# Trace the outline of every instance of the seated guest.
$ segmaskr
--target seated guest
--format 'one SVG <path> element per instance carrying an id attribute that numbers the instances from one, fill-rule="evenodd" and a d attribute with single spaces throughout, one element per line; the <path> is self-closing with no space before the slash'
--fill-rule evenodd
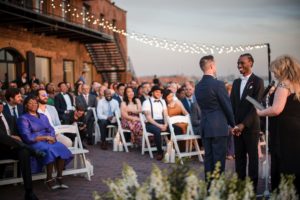
<path id="1" fill-rule="evenodd" d="M 38 111 L 38 112 L 43 114 L 47 116 L 48 119 L 51 126 L 53 127 L 61 125 L 61 123 L 59 119 L 58 114 L 54 106 L 49 105 L 47 104 L 48 100 L 48 95 L 45 89 L 40 89 L 36 92 L 36 96 L 39 104 Z M 62 134 L 58 133 L 60 134 L 55 134 L 56 140 L 64 144 L 65 146 L 70 147 L 72 146 L 72 140 Z"/>
<path id="2" fill-rule="evenodd" d="M 80 105 L 79 105 L 75 107 L 75 111 L 70 114 L 69 117 L 68 121 L 66 121 L 66 125 L 67 124 L 71 125 L 76 122 L 79 130 L 81 140 L 83 141 L 86 139 L 87 133 L 87 125 L 85 117 L 85 108 Z M 74 141 L 74 137 L 71 136 L 75 135 L 70 133 L 66 133 L 64 134 L 73 139 Z M 82 144 L 85 149 L 87 149 L 85 145 L 83 144 Z"/>
<path id="3" fill-rule="evenodd" d="M 194 92 L 195 88 L 190 84 L 185 86 L 185 98 L 184 98 L 181 100 L 183 105 L 184 105 L 185 109 L 190 113 L 191 113 L 191 106 L 195 101 L 196 103 L 195 95 L 194 97 Z"/>
<path id="4" fill-rule="evenodd" d="M 2 112 L 3 110 L 3 104 L 0 100 L 0 149 L 1 153 L 0 156 L 0 160 L 10 159 L 14 159 L 19 161 L 19 165 L 21 169 L 23 180 L 25 192 L 25 200 L 36 200 L 38 199 L 33 192 L 32 187 L 32 182 L 31 167 L 30 156 L 34 156 L 40 158 L 46 155 L 42 152 L 36 151 L 27 145 L 22 142 L 20 137 L 12 133 L 5 117 Z M 5 165 L 0 165 L 0 176 L 2 176 L 5 169 Z"/>
<path id="5" fill-rule="evenodd" d="M 141 104 L 139 100 L 135 95 L 132 87 L 126 87 L 125 89 L 124 96 L 124 100 L 121 104 L 121 123 L 123 128 L 125 129 L 129 129 L 131 132 L 131 142 L 134 144 L 139 144 L 138 139 L 139 141 L 142 131 L 142 125 L 138 114 L 142 112 L 141 105 Z"/>
<path id="6" fill-rule="evenodd" d="M 142 105 L 145 100 L 150 98 L 149 94 L 151 90 L 151 87 L 149 82 L 144 82 L 143 84 L 142 82 L 142 86 L 141 84 L 143 94 L 140 98 L 141 103 Z"/>
<path id="7" fill-rule="evenodd" d="M 19 89 L 17 88 L 8 88 L 6 91 L 5 96 L 7 103 L 4 107 L 3 112 L 4 115 L 7 121 L 10 128 L 14 134 L 18 134 L 18 130 L 16 122 L 17 118 L 23 114 L 23 110 L 22 101 L 23 101 L 21 93 Z"/>
<path id="8" fill-rule="evenodd" d="M 157 149 L 157 153 L 156 158 L 158 160 L 162 160 L 163 158 L 163 154 L 161 136 L 161 132 L 166 131 L 168 126 L 167 121 L 167 109 L 165 101 L 161 99 L 162 93 L 162 89 L 158 86 L 153 86 L 151 90 L 152 97 L 147 100 L 145 100 L 142 106 L 142 110 L 144 113 L 146 117 L 147 122 L 146 125 L 146 130 L 154 135 L 154 138 Z"/>
<path id="9" fill-rule="evenodd" d="M 50 124 L 48 118 L 44 114 L 40 114 L 37 112 L 38 108 L 38 103 L 35 97 L 30 96 L 25 99 L 24 104 L 25 113 L 21 116 L 19 118 L 17 122 L 21 138 L 25 143 L 30 145 L 34 149 L 42 151 L 46 153 L 46 155 L 38 164 L 47 166 L 47 177 L 45 182 L 50 190 L 61 188 L 65 189 L 69 186 L 64 185 L 62 181 L 62 172 L 65 166 L 73 157 L 71 152 L 66 146 L 61 143 L 56 141 L 55 137 L 55 133 L 53 128 Z M 57 175 L 56 180 L 59 185 L 55 185 L 55 178 L 52 178 L 52 174 L 54 165 L 56 167 Z"/>
<path id="10" fill-rule="evenodd" d="M 185 95 L 185 87 L 180 87 L 177 91 L 176 96 L 178 99 L 182 101 L 186 96 Z"/>
<path id="11" fill-rule="evenodd" d="M 181 115 L 187 115 L 189 114 L 185 109 L 181 102 L 182 101 L 174 100 L 174 94 L 171 90 L 167 89 L 163 92 L 163 99 L 166 101 L 167 107 L 168 116 L 171 117 Z M 187 123 L 177 123 L 173 125 L 175 133 L 176 134 L 185 134 L 187 130 Z"/>
<path id="12" fill-rule="evenodd" d="M 125 88 L 125 84 L 121 83 L 119 83 L 116 88 L 115 93 L 112 98 L 118 101 L 119 106 L 120 106 L 122 101 L 123 101 L 124 92 Z"/>
<path id="13" fill-rule="evenodd" d="M 46 91 L 48 95 L 48 100 L 47 104 L 50 105 L 54 106 L 55 91 L 56 89 L 55 90 L 55 85 L 53 83 L 49 83 L 47 84 L 46 85 Z"/>
<path id="14" fill-rule="evenodd" d="M 107 89 L 104 93 L 105 97 L 104 99 L 99 100 L 97 107 L 97 113 L 98 121 L 100 129 L 101 135 L 101 149 L 106 150 L 107 148 L 106 138 L 108 134 L 107 125 L 114 124 L 116 124 L 116 120 L 115 119 L 114 114 L 116 111 L 119 112 L 119 106 L 118 102 L 114 99 L 112 99 L 111 89 Z"/>
<path id="15" fill-rule="evenodd" d="M 60 91 L 55 97 L 54 101 L 55 107 L 57 111 L 62 124 L 65 124 L 65 121 L 69 118 L 70 112 L 71 114 L 74 110 L 74 106 L 73 99 L 72 95 L 67 92 L 68 90 L 67 86 L 66 86 L 65 82 L 60 82 L 58 85 Z"/>
<path id="16" fill-rule="evenodd" d="M 101 85 L 101 84 L 95 81 L 92 83 L 92 88 L 90 92 L 90 94 L 91 94 L 97 97 L 99 96 L 99 92 Z"/>
<path id="17" fill-rule="evenodd" d="M 88 135 L 87 139 L 87 143 L 90 145 L 94 144 L 93 131 L 94 133 L 94 123 L 95 119 L 94 118 L 93 111 L 88 109 L 91 108 L 96 108 L 97 104 L 97 99 L 95 95 L 90 94 L 90 86 L 86 84 L 83 84 L 82 87 L 82 94 L 81 94 L 75 98 L 75 102 L 76 106 L 80 106 L 83 107 L 86 114 L 84 117 L 84 123 L 86 123 L 87 127 L 86 126 L 87 131 L 87 135 Z"/>
<path id="18" fill-rule="evenodd" d="M 74 95 L 77 96 L 81 95 L 82 93 L 82 87 L 83 83 L 79 82 L 78 81 L 75 85 Z"/>

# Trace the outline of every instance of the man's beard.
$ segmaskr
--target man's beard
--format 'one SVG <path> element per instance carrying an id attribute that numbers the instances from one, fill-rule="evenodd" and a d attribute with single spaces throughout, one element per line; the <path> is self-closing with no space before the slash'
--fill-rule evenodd
<path id="1" fill-rule="evenodd" d="M 43 105 L 47 104 L 47 101 L 42 100 L 38 100 L 38 104 L 39 103 Z"/>

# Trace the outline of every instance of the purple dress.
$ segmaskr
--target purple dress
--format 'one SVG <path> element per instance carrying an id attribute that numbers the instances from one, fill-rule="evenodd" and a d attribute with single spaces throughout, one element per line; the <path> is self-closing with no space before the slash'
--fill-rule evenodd
<path id="1" fill-rule="evenodd" d="M 73 156 L 69 149 L 63 144 L 59 142 L 54 142 L 56 143 L 50 144 L 45 141 L 36 142 L 35 139 L 38 136 L 50 136 L 55 137 L 55 132 L 53 128 L 50 124 L 47 117 L 43 114 L 39 114 L 39 117 L 34 116 L 26 113 L 18 118 L 17 123 L 20 135 L 24 143 L 28 144 L 35 149 L 46 152 L 46 156 L 37 163 L 36 169 L 32 169 L 33 172 L 37 172 L 40 171 L 41 167 L 50 163 L 55 162 L 56 158 L 60 158 L 65 160 L 65 164 L 69 163 L 72 160 Z M 32 164 L 35 165 L 35 163 Z"/>

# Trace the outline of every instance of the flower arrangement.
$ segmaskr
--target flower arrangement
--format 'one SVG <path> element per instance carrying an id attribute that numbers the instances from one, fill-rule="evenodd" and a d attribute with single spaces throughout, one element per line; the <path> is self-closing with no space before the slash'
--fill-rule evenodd
<path id="1" fill-rule="evenodd" d="M 143 184 L 139 184 L 137 180 L 137 175 L 131 166 L 124 165 L 122 173 L 122 178 L 114 180 L 109 180 L 105 181 L 110 191 L 105 195 L 104 199 L 121 200 L 224 200 L 252 200 L 256 199 L 252 183 L 248 178 L 245 180 L 239 180 L 236 174 L 225 175 L 220 173 L 220 164 L 217 164 L 213 173 L 207 175 L 207 181 L 200 180 L 198 174 L 187 166 L 178 164 L 172 168 L 170 172 L 166 170 L 162 171 L 156 166 L 154 164 L 151 174 Z M 289 176 L 287 177 L 283 177 L 280 185 L 279 190 L 275 190 L 272 195 L 271 200 L 287 199 L 292 200 L 298 199 L 295 188 L 293 185 L 293 177 Z M 93 195 L 95 200 L 100 200 L 101 198 L 96 191 Z"/>

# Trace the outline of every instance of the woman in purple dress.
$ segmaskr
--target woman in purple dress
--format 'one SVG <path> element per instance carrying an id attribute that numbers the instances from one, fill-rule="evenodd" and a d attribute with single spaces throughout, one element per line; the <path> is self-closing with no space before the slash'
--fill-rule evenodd
<path id="1" fill-rule="evenodd" d="M 47 117 L 43 114 L 37 112 L 38 107 L 38 103 L 34 96 L 30 96 L 25 99 L 24 104 L 24 109 L 25 113 L 19 117 L 17 122 L 19 130 L 21 136 L 23 141 L 28 144 L 35 149 L 45 152 L 46 156 L 41 160 L 37 163 L 41 165 L 46 165 L 47 169 L 47 177 L 45 182 L 48 188 L 52 190 L 59 188 L 66 189 L 69 187 L 62 183 L 62 172 L 64 167 L 68 162 L 72 160 L 73 156 L 66 146 L 61 143 L 56 141 L 55 137 L 55 133 L 53 128 L 50 124 Z M 52 177 L 52 173 L 54 165 L 56 167 L 57 175 L 56 179 Z M 58 185 L 54 183 L 57 181 Z"/>

